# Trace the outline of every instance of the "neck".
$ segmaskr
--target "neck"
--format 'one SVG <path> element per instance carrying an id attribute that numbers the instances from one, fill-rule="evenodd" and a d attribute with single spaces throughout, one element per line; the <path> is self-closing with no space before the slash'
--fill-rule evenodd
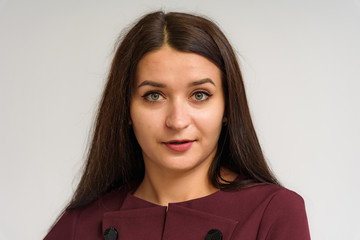
<path id="1" fill-rule="evenodd" d="M 208 177 L 207 171 L 196 172 L 189 171 L 185 172 L 172 172 L 172 173 L 161 171 L 160 173 L 152 172 L 146 172 L 143 180 L 134 194 L 135 196 L 145 200 L 159 205 L 166 206 L 170 203 L 187 201 L 193 199 L 203 197 L 212 194 L 218 190 L 211 183 Z"/>

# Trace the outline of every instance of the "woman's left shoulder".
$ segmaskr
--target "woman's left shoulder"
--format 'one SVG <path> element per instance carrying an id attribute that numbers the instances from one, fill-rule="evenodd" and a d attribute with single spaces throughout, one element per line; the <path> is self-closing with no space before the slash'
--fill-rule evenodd
<path id="1" fill-rule="evenodd" d="M 304 199 L 297 193 L 281 186 L 270 184 L 261 185 L 252 187 L 255 195 L 263 199 L 263 203 L 264 209 L 263 209 L 261 222 L 259 230 L 259 239 L 310 239 L 309 229 Z"/>
<path id="2" fill-rule="evenodd" d="M 244 188 L 246 189 L 247 187 L 249 191 L 257 195 L 267 197 L 272 199 L 269 200 L 276 202 L 283 202 L 281 203 L 288 202 L 304 202 L 303 198 L 296 192 L 287 188 L 277 185 L 264 183 L 266 184 L 254 184 Z"/>
<path id="3" fill-rule="evenodd" d="M 257 208 L 262 207 L 264 216 L 268 215 L 272 217 L 277 216 L 283 215 L 287 215 L 288 217 L 295 216 L 304 215 L 306 218 L 305 204 L 304 199 L 297 193 L 284 187 L 277 185 L 264 183 L 266 184 L 251 184 L 236 191 L 231 194 L 230 192 L 232 200 L 246 202 L 248 206 L 252 206 Z"/>
<path id="4" fill-rule="evenodd" d="M 227 205 L 231 202 L 231 211 L 228 215 L 234 214 L 239 222 L 239 229 L 237 234 L 241 237 L 243 226 L 247 226 L 246 232 L 256 232 L 256 239 L 267 240 L 278 240 L 282 239 L 303 240 L 310 240 L 310 235 L 304 200 L 298 193 L 281 186 L 273 184 L 250 184 L 236 191 L 224 193 Z"/>
<path id="5" fill-rule="evenodd" d="M 281 186 L 275 184 L 265 183 L 250 183 L 245 185 L 239 189 L 234 191 L 229 191 L 233 192 L 233 196 L 241 198 L 245 197 L 249 199 L 257 198 L 259 199 L 278 202 L 278 201 L 283 202 L 304 202 L 303 198 L 296 192 Z"/>
<path id="6" fill-rule="evenodd" d="M 274 217 L 276 215 L 286 215 L 289 217 L 297 215 L 305 215 L 305 203 L 303 198 L 298 193 L 294 191 L 281 186 L 276 185 L 272 184 L 265 184 L 261 185 L 252 187 L 254 188 L 255 195 L 262 196 L 266 201 L 266 208 L 264 213 Z"/>

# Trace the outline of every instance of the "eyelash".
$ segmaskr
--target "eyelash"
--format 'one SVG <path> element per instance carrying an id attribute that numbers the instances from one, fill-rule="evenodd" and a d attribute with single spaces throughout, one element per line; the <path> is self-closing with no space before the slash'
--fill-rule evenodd
<path id="1" fill-rule="evenodd" d="M 191 99 L 199 103 L 207 101 L 213 95 L 205 91 L 196 91 L 191 95 Z M 164 98 L 162 93 L 160 92 L 152 91 L 148 91 L 150 92 L 145 93 L 142 97 L 145 101 L 151 103 L 155 103 L 159 101 L 159 100 L 160 99 L 154 100 L 150 99 L 152 94 L 153 94 L 159 95 L 159 99 L 161 97 Z M 201 100 L 198 100 L 194 99 L 194 96 L 200 93 L 204 95 L 205 95 L 205 99 Z"/>
<path id="2" fill-rule="evenodd" d="M 163 94 L 159 92 L 152 91 L 148 91 L 150 92 L 145 93 L 142 97 L 145 101 L 150 103 L 154 103 L 160 100 L 153 100 L 149 99 L 152 94 L 156 94 L 160 96 L 158 97 L 163 97 Z"/>
<path id="3" fill-rule="evenodd" d="M 203 102 L 209 100 L 209 98 L 213 95 L 205 91 L 197 91 L 195 92 L 191 95 L 191 97 L 192 99 L 197 102 Z M 205 99 L 201 100 L 197 100 L 192 97 L 195 97 L 196 94 L 199 94 L 200 93 L 204 95 L 205 95 Z"/>

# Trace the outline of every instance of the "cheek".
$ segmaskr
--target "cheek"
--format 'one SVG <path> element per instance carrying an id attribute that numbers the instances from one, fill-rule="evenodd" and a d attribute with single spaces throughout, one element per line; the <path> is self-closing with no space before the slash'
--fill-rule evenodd
<path id="1" fill-rule="evenodd" d="M 133 129 L 136 137 L 140 145 L 145 142 L 149 140 L 157 131 L 156 129 L 157 129 L 160 123 L 160 119 L 158 115 L 153 113 L 152 111 L 147 111 L 146 109 L 134 108 L 130 110 L 130 114 L 131 116 Z"/>
<path id="2" fill-rule="evenodd" d="M 198 127 L 204 135 L 210 136 L 214 136 L 214 138 L 217 138 L 220 133 L 222 127 L 223 117 L 224 112 L 220 109 L 223 109 L 219 106 L 220 107 L 213 107 L 211 110 L 200 113 L 196 119 L 197 125 Z"/>

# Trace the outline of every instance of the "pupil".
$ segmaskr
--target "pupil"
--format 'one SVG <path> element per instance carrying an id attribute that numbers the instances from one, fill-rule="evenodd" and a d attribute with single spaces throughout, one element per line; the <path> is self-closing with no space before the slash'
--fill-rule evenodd
<path id="1" fill-rule="evenodd" d="M 152 100 L 158 100 L 159 98 L 159 94 L 152 94 L 151 97 Z"/>

